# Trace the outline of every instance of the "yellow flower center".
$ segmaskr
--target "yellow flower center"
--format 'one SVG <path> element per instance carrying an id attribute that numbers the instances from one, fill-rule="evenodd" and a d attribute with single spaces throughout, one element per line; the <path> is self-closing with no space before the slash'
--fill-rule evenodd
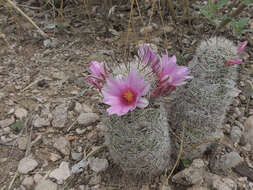
<path id="1" fill-rule="evenodd" d="M 132 91 L 128 90 L 127 90 L 123 93 L 123 97 L 127 102 L 131 102 L 134 101 L 134 95 Z"/>

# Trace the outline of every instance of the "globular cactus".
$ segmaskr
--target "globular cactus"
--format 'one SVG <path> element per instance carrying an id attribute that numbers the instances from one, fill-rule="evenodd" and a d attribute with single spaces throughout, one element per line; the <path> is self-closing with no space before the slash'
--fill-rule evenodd
<path id="1" fill-rule="evenodd" d="M 224 38 L 219 37 L 215 37 L 206 41 L 202 41 L 198 47 L 197 46 L 196 54 L 189 65 L 190 73 L 194 77 L 191 82 L 190 82 L 181 89 L 176 90 L 174 96 L 175 97 L 168 106 L 169 116 L 168 118 L 172 129 L 176 134 L 180 134 L 182 130 L 182 124 L 185 120 L 187 124 L 185 130 L 184 158 L 189 159 L 200 156 L 205 152 L 215 138 L 219 138 L 220 130 L 225 119 L 226 111 L 228 110 L 236 91 L 235 86 L 238 75 L 237 65 L 229 66 L 225 66 L 225 62 L 233 58 L 237 57 L 237 49 L 232 42 Z"/>
<path id="2" fill-rule="evenodd" d="M 171 149 L 170 138 L 168 128 L 167 114 L 161 102 L 160 105 L 150 104 L 146 109 L 137 109 L 120 117 L 113 115 L 106 118 L 105 124 L 107 128 L 105 135 L 106 143 L 112 158 L 125 172 L 136 175 L 143 174 L 152 176 L 157 175 L 169 168 L 170 164 L 170 155 Z"/>

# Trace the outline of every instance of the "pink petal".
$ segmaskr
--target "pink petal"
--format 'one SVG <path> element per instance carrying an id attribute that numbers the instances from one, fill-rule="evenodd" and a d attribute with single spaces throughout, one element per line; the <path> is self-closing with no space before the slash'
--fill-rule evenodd
<path id="1" fill-rule="evenodd" d="M 239 64 L 243 63 L 243 60 L 241 59 L 231 59 L 225 62 L 225 66 L 229 66 L 237 64 Z"/>
<path id="2" fill-rule="evenodd" d="M 92 76 L 88 76 L 87 79 L 87 80 L 90 84 L 94 86 L 100 90 L 102 89 L 102 85 L 99 84 Z"/>
<path id="3" fill-rule="evenodd" d="M 246 41 L 242 42 L 238 47 L 237 50 L 237 54 L 238 54 L 243 51 L 244 51 L 245 48 L 248 43 L 248 41 Z"/>
<path id="4" fill-rule="evenodd" d="M 149 103 L 147 99 L 145 98 L 140 98 L 137 103 L 137 107 L 142 108 L 146 108 L 144 107 L 148 106 Z"/>
<path id="5" fill-rule="evenodd" d="M 102 64 L 98 62 L 94 61 L 93 61 L 90 63 L 90 67 L 89 68 L 92 74 L 97 77 L 99 78 L 102 77 L 103 69 L 102 68 Z"/>

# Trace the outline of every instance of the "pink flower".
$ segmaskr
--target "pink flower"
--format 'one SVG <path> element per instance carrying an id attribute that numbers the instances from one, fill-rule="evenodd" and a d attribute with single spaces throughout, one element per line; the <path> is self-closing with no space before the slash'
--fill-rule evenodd
<path id="1" fill-rule="evenodd" d="M 150 46 L 146 45 L 144 47 L 142 46 L 139 47 L 139 53 L 141 60 L 144 64 L 146 64 L 151 67 L 154 72 L 158 72 L 159 70 L 160 57 L 155 54 L 152 50 Z"/>
<path id="2" fill-rule="evenodd" d="M 156 97 L 172 91 L 176 89 L 176 86 L 179 86 L 184 84 L 187 82 L 184 80 L 192 78 L 189 74 L 188 68 L 183 66 L 178 66 L 176 63 L 176 56 L 168 57 L 168 53 L 166 51 L 166 54 L 162 57 L 161 61 L 160 66 L 161 69 L 159 74 L 158 75 L 159 79 L 159 83 L 157 88 L 153 90 L 151 97 Z"/>
<path id="3" fill-rule="evenodd" d="M 146 107 L 148 104 L 148 100 L 147 100 L 141 96 L 145 95 L 148 91 L 149 89 L 149 85 L 144 84 L 144 77 L 138 77 L 137 75 L 137 71 L 134 70 L 129 73 L 128 80 L 124 77 L 117 79 L 111 78 L 107 78 L 106 82 L 106 86 L 102 89 L 102 93 L 104 97 L 103 102 L 104 103 L 109 105 L 112 106 L 106 110 L 110 114 L 108 115 L 116 114 L 119 116 L 126 114 L 128 111 L 132 111 L 133 110 L 137 107 L 142 108 Z"/>
<path id="4" fill-rule="evenodd" d="M 234 58 L 236 59 L 231 59 L 226 61 L 225 64 L 225 66 L 229 66 L 237 64 L 240 64 L 244 61 L 242 59 Z"/>
<path id="5" fill-rule="evenodd" d="M 108 74 L 106 66 L 104 63 L 100 63 L 95 61 L 93 61 L 90 63 L 90 67 L 89 68 L 93 76 L 94 76 L 102 80 L 106 80 L 104 79 L 108 76 L 109 72 Z"/>
<path id="6" fill-rule="evenodd" d="M 237 50 L 237 54 L 242 53 L 240 52 L 244 51 L 245 48 L 248 43 L 248 41 L 246 41 L 242 42 L 238 47 Z"/>
<path id="7" fill-rule="evenodd" d="M 106 78 L 109 77 L 109 73 L 108 73 L 106 65 L 104 63 L 100 63 L 95 61 L 92 61 L 89 68 L 92 74 L 92 75 L 87 77 L 87 81 L 94 86 L 100 90 L 102 89 L 102 84 L 105 83 Z"/>

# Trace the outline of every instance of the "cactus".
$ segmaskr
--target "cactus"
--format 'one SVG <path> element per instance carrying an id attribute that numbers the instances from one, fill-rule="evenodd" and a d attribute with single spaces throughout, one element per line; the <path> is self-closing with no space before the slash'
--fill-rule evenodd
<path id="1" fill-rule="evenodd" d="M 114 115 L 106 118 L 105 123 L 107 130 L 105 134 L 105 140 L 112 158 L 124 171 L 130 174 L 139 175 L 147 174 L 151 176 L 159 174 L 169 167 L 170 163 L 170 139 L 168 129 L 167 115 L 163 106 L 161 102 L 159 106 L 153 104 L 144 109 L 137 109 L 124 115 L 125 116 L 118 117 Z"/>
<path id="2" fill-rule="evenodd" d="M 209 139 L 217 138 L 225 118 L 226 112 L 228 110 L 236 91 L 235 86 L 238 75 L 237 66 L 238 65 L 227 67 L 223 64 L 228 60 L 237 56 L 237 50 L 232 42 L 224 38 L 219 37 L 215 37 L 206 41 L 202 41 L 198 47 L 197 46 L 196 54 L 189 65 L 190 72 L 194 77 L 191 82 L 186 85 L 182 88 L 175 91 L 174 99 L 168 106 L 169 114 L 168 118 L 172 129 L 178 135 L 182 130 L 182 122 L 186 120 L 187 124 L 185 132 L 184 158 L 189 159 L 200 156 L 205 152 L 211 143 L 203 143 Z M 201 144 L 202 142 L 203 144 L 194 148 L 194 150 L 188 148 L 197 144 Z"/>

